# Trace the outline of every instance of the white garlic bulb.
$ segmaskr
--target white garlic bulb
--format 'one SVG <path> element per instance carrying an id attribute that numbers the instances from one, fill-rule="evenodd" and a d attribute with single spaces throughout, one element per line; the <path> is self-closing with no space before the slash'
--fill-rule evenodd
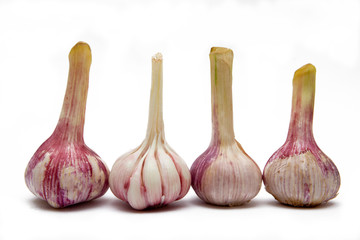
<path id="1" fill-rule="evenodd" d="M 290 123 L 287 140 L 284 145 L 271 156 L 264 169 L 263 176 L 264 183 L 267 191 L 273 195 L 279 202 L 289 205 L 303 207 L 312 207 L 328 201 L 336 196 L 340 187 L 340 175 L 338 170 L 334 163 L 322 152 L 316 143 L 313 134 L 313 117 L 315 93 L 315 80 L 316 70 L 313 65 L 307 64 L 296 71 L 293 80 L 293 87 L 292 110 Z"/>
<path id="2" fill-rule="evenodd" d="M 146 138 L 140 146 L 117 159 L 112 168 L 109 179 L 110 188 L 114 195 L 120 199 L 129 203 L 132 208 L 140 210 L 150 207 L 156 207 L 166 205 L 185 196 L 189 189 L 191 179 L 189 170 L 182 158 L 171 149 L 165 140 L 164 131 L 164 126 L 162 114 L 162 72 L 163 62 L 162 55 L 159 53 L 152 57 L 152 84 L 150 100 L 149 119 Z"/>

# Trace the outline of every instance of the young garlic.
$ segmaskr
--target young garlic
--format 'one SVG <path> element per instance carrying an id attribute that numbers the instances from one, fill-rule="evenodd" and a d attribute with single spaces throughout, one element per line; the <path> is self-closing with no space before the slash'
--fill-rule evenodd
<path id="1" fill-rule="evenodd" d="M 25 178 L 26 184 L 29 189 L 34 195 L 47 201 L 49 205 L 55 208 L 60 208 L 97 198 L 105 194 L 109 187 L 108 182 L 109 170 L 98 155 L 85 145 L 83 137 L 84 122 L 89 79 L 89 73 L 91 62 L 91 51 L 89 45 L 83 42 L 78 42 L 71 50 L 69 56 L 70 67 L 69 72 L 66 92 L 60 117 L 57 125 L 52 135 L 40 146 L 31 159 L 27 166 L 25 173 Z"/>
<path id="2" fill-rule="evenodd" d="M 284 145 L 271 156 L 264 169 L 263 176 L 264 183 L 267 191 L 275 197 L 281 203 L 294 206 L 305 207 L 312 207 L 328 201 L 336 196 L 340 186 L 340 176 L 338 170 L 335 165 L 320 149 L 317 145 L 314 138 L 312 129 L 315 93 L 315 78 L 316 70 L 313 65 L 307 64 L 296 71 L 294 75 L 293 82 L 292 110 L 290 124 L 287 139 Z"/>
<path id="3" fill-rule="evenodd" d="M 139 147 L 119 157 L 112 167 L 109 178 L 110 188 L 114 195 L 120 199 L 129 203 L 132 208 L 140 210 L 150 207 L 156 207 L 166 205 L 185 196 L 189 189 L 191 179 L 189 170 L 182 158 L 172 150 L 165 140 L 163 119 L 162 112 L 162 84 L 163 78 L 162 74 L 163 62 L 162 55 L 158 52 L 152 59 L 152 83 L 150 101 L 148 126 L 146 138 Z"/>
<path id="4" fill-rule="evenodd" d="M 218 205 L 233 206 L 240 205 L 249 201 L 257 195 L 261 187 L 262 181 L 261 171 L 257 165 L 245 152 L 239 143 L 235 139 L 233 128 L 232 87 L 232 72 L 233 52 L 229 49 L 217 47 L 213 47 L 210 52 L 211 74 L 212 130 L 212 138 L 208 149 L 196 159 L 190 170 L 192 179 L 192 186 L 198 196 L 207 203 Z"/>

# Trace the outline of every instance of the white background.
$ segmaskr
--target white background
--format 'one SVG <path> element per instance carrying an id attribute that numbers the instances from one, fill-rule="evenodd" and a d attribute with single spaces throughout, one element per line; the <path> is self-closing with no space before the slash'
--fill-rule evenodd
<path id="1" fill-rule="evenodd" d="M 347 240 L 360 239 L 359 221 L 359 194 L 360 76 L 360 1 L 287 1 L 283 0 L 209 1 L 22 1 L 0 0 L 0 144 L 1 148 L 0 185 L 0 239 L 145 239 L 340 239 Z M 90 44 L 93 56 L 88 97 L 84 138 L 88 146 L 98 153 L 110 168 L 118 156 L 140 144 L 146 132 L 151 76 L 151 56 L 159 51 L 164 55 L 164 120 L 167 141 L 184 159 L 189 166 L 209 145 L 211 132 L 209 51 L 212 46 L 228 47 L 234 50 L 233 81 L 233 99 L 235 136 L 262 170 L 267 160 L 285 141 L 290 115 L 293 72 L 309 61 L 317 67 L 317 75 L 314 126 L 314 134 L 319 146 L 335 163 L 340 171 L 342 183 L 338 197 L 327 204 L 313 209 L 290 208 L 279 204 L 262 188 L 258 196 L 245 206 L 233 208 L 221 208 L 203 204 L 191 189 L 185 198 L 164 208 L 148 211 L 135 211 L 119 200 L 109 190 L 105 196 L 97 200 L 60 210 L 53 210 L 43 201 L 36 199 L 26 187 L 24 180 L 25 167 L 35 151 L 55 128 L 60 112 L 65 91 L 68 71 L 68 51 L 80 40 Z"/>

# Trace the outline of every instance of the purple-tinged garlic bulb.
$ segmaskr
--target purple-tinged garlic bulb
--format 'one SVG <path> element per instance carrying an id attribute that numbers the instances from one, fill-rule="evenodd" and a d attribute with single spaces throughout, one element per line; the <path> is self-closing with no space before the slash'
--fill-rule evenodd
<path id="1" fill-rule="evenodd" d="M 91 51 L 89 45 L 83 42 L 78 42 L 71 50 L 69 56 L 70 67 L 69 71 L 67 87 L 62 109 L 58 123 L 52 135 L 40 146 L 31 159 L 27 166 L 25 173 L 25 178 L 26 184 L 29 189 L 34 195 L 47 201 L 49 205 L 55 208 L 61 208 L 78 203 L 91 200 L 99 197 L 105 194 L 109 187 L 108 181 L 109 171 L 107 167 L 98 155 L 85 145 L 83 137 L 86 104 L 89 80 L 89 74 L 91 62 Z"/>
<path id="2" fill-rule="evenodd" d="M 148 126 L 146 138 L 139 147 L 119 157 L 112 167 L 109 178 L 110 188 L 114 195 L 120 199 L 129 203 L 131 207 L 137 210 L 141 210 L 146 208 L 163 206 L 180 199 L 184 197 L 190 188 L 191 179 L 189 170 L 182 158 L 172 150 L 165 140 L 162 107 L 162 84 L 163 78 L 162 74 L 163 62 L 162 55 L 159 53 L 152 57 L 152 83 L 150 101 Z"/>
<path id="3" fill-rule="evenodd" d="M 229 49 L 217 47 L 213 47 L 210 52 L 211 74 L 212 130 L 212 138 L 208 149 L 196 159 L 191 168 L 192 186 L 198 196 L 205 202 L 216 205 L 231 206 L 240 205 L 249 201 L 257 195 L 261 187 L 262 181 L 262 177 L 261 172 L 258 166 L 245 152 L 235 138 L 233 127 L 232 90 L 232 72 L 233 52 Z"/>
<path id="4" fill-rule="evenodd" d="M 316 144 L 312 131 L 315 93 L 315 80 L 316 70 L 313 65 L 307 64 L 296 71 L 293 80 L 293 87 L 292 108 L 290 124 L 287 138 L 285 144 L 272 155 L 268 161 L 264 169 L 263 176 L 264 183 L 267 191 L 275 197 L 281 203 L 293 206 L 304 207 L 312 207 L 328 201 L 337 195 L 340 185 L 340 176 L 337 168 L 330 158 L 325 155 Z"/>

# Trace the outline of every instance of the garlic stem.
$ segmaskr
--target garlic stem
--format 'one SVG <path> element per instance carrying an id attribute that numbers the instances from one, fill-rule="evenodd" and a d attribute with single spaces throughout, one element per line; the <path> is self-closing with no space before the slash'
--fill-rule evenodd
<path id="1" fill-rule="evenodd" d="M 224 48 L 220 47 L 213 47 L 210 52 L 211 74 L 211 91 L 212 99 L 211 97 L 212 107 L 212 143 L 217 144 L 230 144 L 234 142 L 235 138 L 233 128 L 233 116 L 232 93 L 232 69 L 233 53 L 231 49 Z"/>
<path id="2" fill-rule="evenodd" d="M 66 140 L 71 142 L 75 141 L 79 142 L 83 142 L 83 133 L 85 117 L 86 104 L 89 81 L 89 74 L 91 62 L 91 51 L 89 45 L 83 42 L 78 42 L 71 50 L 69 54 L 69 72 L 67 86 L 61 113 L 59 119 L 58 124 L 54 132 L 54 134 L 59 136 L 59 139 Z"/>
<path id="3" fill-rule="evenodd" d="M 290 141 L 299 141 L 302 143 L 314 144 L 315 142 L 312 129 L 313 123 L 313 117 L 315 94 L 315 81 L 316 71 L 315 67 L 311 64 L 307 64 L 302 67 L 295 72 L 293 80 L 293 89 L 292 106 L 292 110 L 290 123 L 287 140 Z"/>
<path id="4" fill-rule="evenodd" d="M 163 58 L 161 53 L 158 53 L 152 57 L 152 82 L 150 98 L 149 111 L 149 117 L 148 122 L 147 135 L 146 140 L 151 141 L 159 137 L 163 141 L 165 137 L 164 134 L 163 110 L 163 103 L 162 99 L 163 91 Z"/>

